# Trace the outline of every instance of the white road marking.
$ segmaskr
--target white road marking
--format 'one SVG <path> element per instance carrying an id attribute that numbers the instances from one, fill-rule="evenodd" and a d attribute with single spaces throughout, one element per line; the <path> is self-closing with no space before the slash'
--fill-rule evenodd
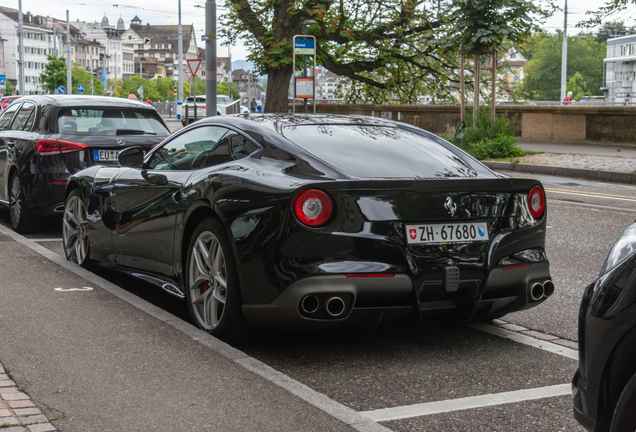
<path id="1" fill-rule="evenodd" d="M 32 241 L 37 242 L 61 242 L 64 240 L 61 238 L 33 238 Z"/>
<path id="2" fill-rule="evenodd" d="M 596 198 L 609 199 L 625 201 L 636 201 L 636 196 L 635 198 L 631 198 L 611 196 L 604 195 L 600 194 L 582 193 L 568 192 L 551 190 L 546 188 L 546 193 L 561 194 L 581 196 L 589 198 Z"/>
<path id="3" fill-rule="evenodd" d="M 572 359 L 578 360 L 578 351 L 573 349 L 545 341 L 542 341 L 527 335 L 521 334 L 498 327 L 483 323 L 473 323 L 471 324 L 467 324 L 467 326 L 487 333 L 505 338 L 520 343 L 537 348 Z"/>
<path id="4" fill-rule="evenodd" d="M 432 402 L 392 408 L 379 409 L 370 411 L 360 413 L 377 422 L 381 422 L 437 414 L 455 411 L 480 408 L 511 403 L 515 403 L 539 399 L 560 396 L 571 395 L 571 384 L 560 384 L 551 386 L 492 394 L 463 398 Z"/>
<path id="5" fill-rule="evenodd" d="M 90 287 L 75 288 L 71 288 L 65 289 L 67 288 L 57 287 L 59 288 L 54 288 L 55 291 L 63 292 L 80 291 L 91 291 L 94 289 Z"/>
<path id="6" fill-rule="evenodd" d="M 578 202 L 567 201 L 554 199 L 548 199 L 547 202 L 554 204 L 565 204 L 575 206 L 581 206 L 588 207 L 600 210 L 609 210 L 622 211 L 632 213 L 636 213 L 636 209 L 631 209 L 627 208 L 606 206 L 601 205 L 584 203 Z"/>

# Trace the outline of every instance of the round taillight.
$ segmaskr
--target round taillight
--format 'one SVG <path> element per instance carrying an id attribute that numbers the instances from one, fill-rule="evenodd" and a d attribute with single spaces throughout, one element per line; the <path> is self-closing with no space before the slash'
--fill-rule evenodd
<path id="1" fill-rule="evenodd" d="M 308 226 L 313 227 L 319 226 L 327 222 L 331 215 L 333 210 L 333 205 L 331 200 L 327 194 L 319 190 L 309 189 L 300 192 L 293 198 L 292 209 L 295 215 L 300 222 Z"/>
<path id="2" fill-rule="evenodd" d="M 546 201 L 545 194 L 543 188 L 539 186 L 534 186 L 531 190 L 528 196 L 528 205 L 530 212 L 535 219 L 540 218 L 543 214 L 545 209 Z"/>

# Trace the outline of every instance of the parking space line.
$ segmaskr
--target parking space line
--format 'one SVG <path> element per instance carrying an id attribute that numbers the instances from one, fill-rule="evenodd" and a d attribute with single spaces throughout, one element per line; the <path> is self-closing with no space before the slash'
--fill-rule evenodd
<path id="1" fill-rule="evenodd" d="M 549 342 L 539 340 L 527 335 L 521 334 L 498 327 L 483 323 L 473 323 L 466 326 L 494 335 L 515 341 L 516 342 L 537 348 L 575 360 L 579 359 L 577 350 L 569 348 Z"/>
<path id="2" fill-rule="evenodd" d="M 615 195 L 596 193 L 592 192 L 578 191 L 573 191 L 556 189 L 552 189 L 546 188 L 545 191 L 556 194 L 561 194 L 599 198 L 626 201 L 636 201 L 636 198 L 627 196 L 619 195 Z"/>
<path id="3" fill-rule="evenodd" d="M 564 204 L 572 206 L 580 206 L 593 208 L 601 210 L 607 210 L 622 211 L 632 213 L 636 213 L 636 209 L 632 209 L 619 207 L 614 207 L 587 203 L 577 202 L 568 201 L 555 199 L 548 199 L 547 202 L 550 203 L 560 204 Z"/>
<path id="4" fill-rule="evenodd" d="M 64 240 L 61 238 L 32 238 L 34 239 L 29 239 L 35 242 L 61 242 Z"/>
<path id="5" fill-rule="evenodd" d="M 31 240 L 24 237 L 0 225 L 0 234 L 4 234 L 67 270 L 89 281 L 93 286 L 97 286 L 164 323 L 170 326 L 220 355 L 294 395 L 309 404 L 342 422 L 359 432 L 390 432 L 390 429 L 384 427 L 358 412 L 301 383 L 237 349 L 139 297 L 81 267 L 71 262 Z"/>
<path id="6" fill-rule="evenodd" d="M 382 422 L 449 412 L 463 410 L 520 402 L 552 397 L 571 395 L 571 383 L 543 387 L 463 398 L 417 404 L 406 406 L 373 410 L 362 412 L 362 414 L 377 422 Z"/>

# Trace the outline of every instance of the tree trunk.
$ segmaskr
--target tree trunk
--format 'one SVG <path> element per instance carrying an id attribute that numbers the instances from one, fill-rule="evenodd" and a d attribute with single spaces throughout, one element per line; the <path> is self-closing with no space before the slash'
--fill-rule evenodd
<path id="1" fill-rule="evenodd" d="M 288 92 L 293 70 L 291 63 L 290 65 L 279 69 L 269 69 L 268 74 L 267 95 L 265 105 L 265 113 L 288 113 Z"/>

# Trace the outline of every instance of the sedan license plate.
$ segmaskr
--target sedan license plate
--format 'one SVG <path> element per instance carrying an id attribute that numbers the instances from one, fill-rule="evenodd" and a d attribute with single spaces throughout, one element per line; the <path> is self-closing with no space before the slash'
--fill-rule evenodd
<path id="1" fill-rule="evenodd" d="M 97 161 L 116 161 L 119 153 L 117 150 L 94 150 L 94 160 Z"/>
<path id="2" fill-rule="evenodd" d="M 408 244 L 434 244 L 457 243 L 467 243 L 483 241 L 489 241 L 488 227 L 486 222 L 475 222 L 473 223 L 456 223 L 436 224 L 406 225 L 406 235 Z"/>

